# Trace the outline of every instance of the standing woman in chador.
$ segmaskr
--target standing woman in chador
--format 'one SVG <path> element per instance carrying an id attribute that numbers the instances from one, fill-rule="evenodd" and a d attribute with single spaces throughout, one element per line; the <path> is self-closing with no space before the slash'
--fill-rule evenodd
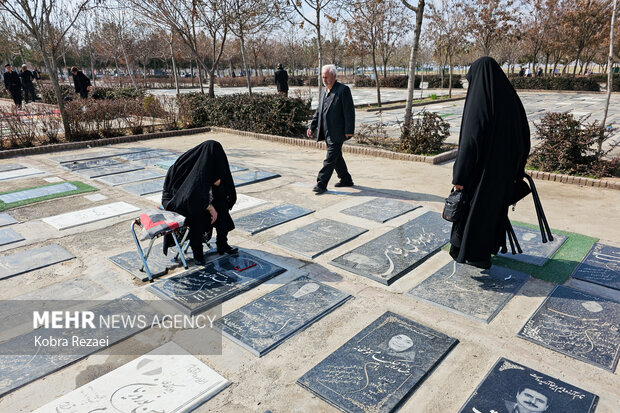
<path id="1" fill-rule="evenodd" d="M 508 217 L 508 208 L 514 196 L 515 182 L 522 180 L 530 146 L 530 133 L 525 110 L 516 92 L 498 63 L 490 57 L 483 57 L 474 62 L 466 76 L 469 83 L 463 114 L 459 140 L 458 155 L 454 165 L 452 182 L 455 190 L 461 190 L 464 208 L 458 221 L 453 223 L 450 254 L 457 262 L 470 264 L 480 268 L 489 268 L 491 264 L 491 255 L 506 251 L 506 235 L 511 229 Z"/>

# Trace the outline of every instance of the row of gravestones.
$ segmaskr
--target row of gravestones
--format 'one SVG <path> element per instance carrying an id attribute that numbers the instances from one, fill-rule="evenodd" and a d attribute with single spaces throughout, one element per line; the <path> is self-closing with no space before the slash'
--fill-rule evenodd
<path id="1" fill-rule="evenodd" d="M 397 408 L 457 344 L 457 340 L 399 315 L 386 312 L 300 378 L 297 383 L 345 412 L 391 411 Z M 151 403 L 158 407 L 169 404 L 185 407 L 202 402 L 227 386 L 227 381 L 195 358 L 168 344 L 49 404 L 39 411 L 50 411 L 63 405 L 70 411 L 114 407 L 123 411 Z M 346 302 L 351 296 L 308 277 L 302 276 L 217 320 L 214 326 L 226 336 L 258 356 L 262 356 L 293 335 Z M 518 335 L 549 346 L 571 330 L 575 355 L 582 354 L 588 337 L 601 344 L 595 350 L 597 357 L 586 360 L 612 370 L 617 360 L 618 342 L 613 340 L 613 325 L 617 326 L 620 304 L 558 285 Z M 551 412 L 591 412 L 596 405 L 597 397 L 593 394 L 507 359 L 500 359 L 463 408 L 462 412 L 478 411 L 482 412 L 501 411 L 506 406 L 528 406 Z M 156 293 L 171 299 L 186 312 L 200 312 L 283 272 L 283 268 L 242 252 L 237 256 L 224 256 L 208 263 L 203 269 L 162 281 L 152 287 Z M 59 355 L 39 354 L 34 358 L 25 350 L 32 338 L 30 334 L 3 345 L 3 377 L 14 375 L 13 389 L 97 350 L 92 348 L 81 354 L 72 353 L 59 363 Z M 148 314 L 149 310 L 138 298 L 128 296 L 96 309 L 95 313 Z M 164 381 L 184 389 L 170 396 L 162 385 Z M 98 331 L 98 336 L 111 336 L 109 345 L 123 338 L 110 331 Z M 24 375 L 20 365 L 29 362 L 29 374 Z M 174 358 L 157 357 L 156 354 L 174 354 Z M 193 365 L 196 374 L 190 374 L 187 365 Z M 122 331 L 125 337 L 137 331 Z M 127 396 L 139 391 L 139 398 Z M 593 321 L 596 314 L 599 324 Z"/>

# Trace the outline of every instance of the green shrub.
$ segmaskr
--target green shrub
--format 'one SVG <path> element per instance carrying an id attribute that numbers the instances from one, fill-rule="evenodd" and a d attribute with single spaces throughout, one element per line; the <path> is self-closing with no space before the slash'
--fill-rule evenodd
<path id="1" fill-rule="evenodd" d="M 52 104 L 58 104 L 55 92 L 51 83 L 40 83 L 37 85 L 39 88 L 39 93 L 41 97 L 43 103 Z M 67 85 L 60 85 L 61 93 L 65 100 L 70 99 L 75 99 L 77 96 L 74 91 L 74 87 Z"/>
<path id="2" fill-rule="evenodd" d="M 142 88 L 137 89 L 133 87 L 98 87 L 94 88 L 91 88 L 91 93 L 92 92 L 90 96 L 94 99 L 112 99 L 135 98 L 143 98 L 146 94 L 146 89 Z"/>
<path id="3" fill-rule="evenodd" d="M 424 79 L 428 84 L 428 88 L 449 88 L 450 79 L 449 74 L 445 74 L 443 80 L 443 87 L 442 84 L 441 76 L 437 75 L 433 75 L 425 76 Z M 463 88 L 462 81 L 462 75 L 453 74 L 452 79 L 452 88 Z"/>
<path id="4" fill-rule="evenodd" d="M 605 128 L 601 127 L 598 122 L 587 122 L 589 116 L 578 118 L 569 113 L 553 113 L 549 112 L 543 117 L 538 124 L 534 124 L 536 129 L 537 137 L 541 142 L 533 151 L 529 158 L 529 165 L 542 171 L 563 173 L 572 175 L 593 176 L 597 177 L 606 176 L 618 176 L 620 162 L 617 157 L 610 159 L 605 159 L 613 147 L 607 150 L 598 151 L 598 146 L 607 140 L 615 130 L 611 127 Z"/>
<path id="5" fill-rule="evenodd" d="M 528 89 L 551 90 L 567 90 L 590 91 L 600 91 L 600 86 L 598 82 L 591 77 L 575 77 L 564 76 L 560 77 L 521 77 L 511 78 L 510 81 L 515 89 Z"/>
<path id="6" fill-rule="evenodd" d="M 220 87 L 247 87 L 247 78 L 244 76 L 239 76 L 235 77 L 219 77 L 215 80 Z M 250 76 L 250 82 L 252 87 L 274 85 L 275 83 L 273 76 Z"/>
<path id="7" fill-rule="evenodd" d="M 247 131 L 285 136 L 295 136 L 304 135 L 307 127 L 307 123 L 312 114 L 309 101 L 305 101 L 299 98 L 290 98 L 277 94 L 255 94 L 251 96 L 247 94 L 238 94 L 219 96 L 213 98 L 200 94 L 192 94 L 182 95 L 179 100 L 180 111 L 186 118 L 184 123 L 188 126 L 194 127 L 209 126 L 217 126 Z"/>
<path id="8" fill-rule="evenodd" d="M 301 76 L 289 76 L 288 81 L 289 86 L 303 86 L 305 78 Z"/>
<path id="9" fill-rule="evenodd" d="M 435 112 L 422 111 L 418 117 L 412 118 L 409 125 L 402 124 L 401 129 L 401 139 L 399 151 L 402 152 L 423 155 L 427 155 L 439 153 L 443 144 L 450 134 L 450 127 L 449 123 L 445 121 Z"/>

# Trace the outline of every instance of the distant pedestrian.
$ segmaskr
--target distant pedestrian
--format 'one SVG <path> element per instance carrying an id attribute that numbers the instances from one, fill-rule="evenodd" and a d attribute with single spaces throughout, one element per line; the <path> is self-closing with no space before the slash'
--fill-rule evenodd
<path id="1" fill-rule="evenodd" d="M 289 88 L 288 83 L 288 74 L 286 70 L 284 70 L 282 64 L 278 64 L 277 69 L 275 72 L 275 82 L 277 89 L 278 93 L 288 97 L 288 92 Z"/>
<path id="2" fill-rule="evenodd" d="M 12 66 L 7 63 L 5 66 L 6 71 L 3 75 L 5 87 L 6 92 L 10 94 L 16 106 L 21 107 L 22 103 L 22 88 L 20 76 L 12 70 Z"/>
<path id="3" fill-rule="evenodd" d="M 530 69 L 528 68 L 530 67 L 526 68 L 525 73 L 525 77 L 531 77 L 531 74 L 532 76 Z"/>
<path id="4" fill-rule="evenodd" d="M 525 69 L 522 67 L 521 67 L 519 72 L 518 75 L 520 77 L 524 77 L 525 75 Z"/>
<path id="5" fill-rule="evenodd" d="M 30 103 L 35 101 L 35 91 L 33 81 L 35 78 L 34 74 L 29 70 L 27 69 L 27 65 L 23 63 L 21 70 L 20 75 L 22 86 L 24 93 L 24 99 L 26 104 Z"/>
<path id="6" fill-rule="evenodd" d="M 321 75 L 324 86 L 320 93 L 318 106 L 307 132 L 308 138 L 312 138 L 315 131 L 317 141 L 325 140 L 327 147 L 327 154 L 322 168 L 317 175 L 317 183 L 313 190 L 317 195 L 327 192 L 327 184 L 335 169 L 340 181 L 334 185 L 338 187 L 349 187 L 354 185 L 352 178 L 342 155 L 342 147 L 345 141 L 353 136 L 355 124 L 355 111 L 352 96 L 349 87 L 336 81 L 337 71 L 335 65 L 327 65 L 322 68 Z"/>
<path id="7" fill-rule="evenodd" d="M 37 81 L 41 79 L 40 70 L 39 68 L 35 68 L 33 71 L 33 74 L 35 78 L 36 81 L 37 79 Z"/>
<path id="8" fill-rule="evenodd" d="M 74 82 L 75 92 L 81 96 L 81 98 L 86 99 L 88 98 L 88 94 L 91 85 L 90 80 L 82 71 L 78 70 L 75 66 L 71 68 L 71 72 Z"/>
<path id="9" fill-rule="evenodd" d="M 543 75 L 543 70 L 540 66 L 537 70 L 536 77 L 542 77 Z"/>

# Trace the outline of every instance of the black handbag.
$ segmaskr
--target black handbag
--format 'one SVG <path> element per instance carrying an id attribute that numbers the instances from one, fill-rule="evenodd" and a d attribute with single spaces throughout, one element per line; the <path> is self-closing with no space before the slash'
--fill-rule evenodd
<path id="1" fill-rule="evenodd" d="M 465 207 L 464 202 L 463 194 L 461 190 L 456 190 L 453 188 L 449 196 L 445 200 L 444 211 L 443 209 L 442 218 L 450 222 L 457 222 L 460 218 L 462 214 Z"/>

